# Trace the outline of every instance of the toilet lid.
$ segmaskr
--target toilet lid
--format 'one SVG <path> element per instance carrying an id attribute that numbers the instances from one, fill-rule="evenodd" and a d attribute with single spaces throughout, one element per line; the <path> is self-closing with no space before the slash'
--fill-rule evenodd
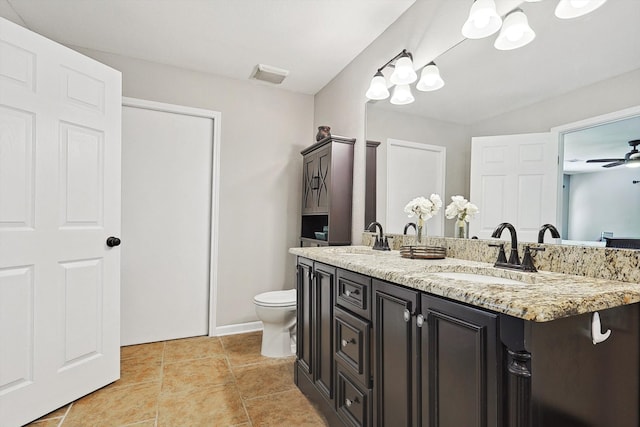
<path id="1" fill-rule="evenodd" d="M 259 305 L 264 306 L 278 307 L 283 306 L 291 306 L 296 304 L 296 289 L 289 289 L 291 290 L 276 291 L 272 291 L 259 294 L 254 297 L 254 302 Z"/>

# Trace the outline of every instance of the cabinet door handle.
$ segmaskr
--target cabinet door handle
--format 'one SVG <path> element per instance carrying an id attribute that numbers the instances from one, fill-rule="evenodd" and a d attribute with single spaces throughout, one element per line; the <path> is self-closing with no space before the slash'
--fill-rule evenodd
<path id="1" fill-rule="evenodd" d="M 353 338 L 349 340 L 343 339 L 341 341 L 342 347 L 346 347 L 349 344 L 355 344 L 356 342 Z"/>
<path id="2" fill-rule="evenodd" d="M 344 291 L 344 295 L 348 297 L 351 297 L 349 296 L 353 295 L 355 296 L 359 294 L 359 290 L 356 289 L 356 290 L 351 291 L 347 289 L 347 290 Z"/>
<path id="3" fill-rule="evenodd" d="M 359 401 L 357 397 L 352 400 L 351 400 L 347 398 L 345 400 L 345 404 L 347 407 L 351 407 L 354 403 L 359 403 Z"/>
<path id="4" fill-rule="evenodd" d="M 411 311 L 410 313 L 409 309 L 404 309 L 403 315 L 404 319 L 405 322 L 409 322 L 411 317 Z"/>
<path id="5" fill-rule="evenodd" d="M 422 327 L 424 323 L 424 316 L 421 314 L 420 314 L 417 316 L 416 323 L 418 327 Z"/>

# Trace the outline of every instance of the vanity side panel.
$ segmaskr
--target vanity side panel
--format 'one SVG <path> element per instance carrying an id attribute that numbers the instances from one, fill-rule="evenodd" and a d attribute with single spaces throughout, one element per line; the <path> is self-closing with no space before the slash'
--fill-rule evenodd
<path id="1" fill-rule="evenodd" d="M 528 346 L 532 356 L 532 405 L 533 425 L 539 427 L 555 426 L 572 427 L 602 426 L 633 427 L 640 425 L 639 405 L 640 397 L 640 314 L 640 303 L 599 311 L 603 332 L 610 328 L 611 336 L 604 342 L 594 345 L 591 339 L 591 328 L 592 314 L 585 314 L 543 323 L 530 323 L 530 341 Z"/>

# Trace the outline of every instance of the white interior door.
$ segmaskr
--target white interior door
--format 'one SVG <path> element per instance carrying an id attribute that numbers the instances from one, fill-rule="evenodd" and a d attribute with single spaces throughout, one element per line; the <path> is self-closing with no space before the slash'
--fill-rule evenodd
<path id="1" fill-rule="evenodd" d="M 123 240 L 127 242 L 122 251 L 122 345 L 126 345 L 207 334 L 209 325 L 210 253 L 212 192 L 213 118 L 192 114 L 201 110 L 144 101 L 127 99 L 123 108 L 123 161 L 122 168 L 123 190 Z"/>
<path id="2" fill-rule="evenodd" d="M 120 248 L 105 245 L 108 236 L 120 236 L 120 159 L 121 77 L 119 72 L 12 23 L 0 18 L 0 426 L 22 425 L 101 387 L 119 378 Z"/>
<path id="3" fill-rule="evenodd" d="M 529 134 L 477 137 L 472 138 L 470 198 L 479 208 L 480 212 L 470 224 L 470 234 L 483 238 L 490 238 L 492 232 L 501 222 L 509 222 L 515 227 L 520 241 L 536 242 L 539 227 L 546 223 L 557 223 L 557 204 L 559 187 L 558 162 L 558 142 L 548 133 Z M 509 236 L 505 232 L 505 240 Z"/>
<path id="4" fill-rule="evenodd" d="M 419 196 L 429 197 L 434 193 L 439 195 L 444 200 L 446 165 L 446 147 L 413 142 L 390 139 L 387 142 L 387 189 L 386 194 L 387 202 L 385 232 L 401 234 L 407 222 L 415 222 L 416 218 L 409 218 L 404 208 L 408 202 Z M 425 222 L 428 236 L 444 236 L 444 208 L 437 215 Z"/>

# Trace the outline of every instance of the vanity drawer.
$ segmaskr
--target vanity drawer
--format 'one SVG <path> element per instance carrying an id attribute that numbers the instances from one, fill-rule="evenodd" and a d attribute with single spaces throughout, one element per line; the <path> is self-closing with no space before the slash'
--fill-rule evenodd
<path id="1" fill-rule="evenodd" d="M 341 361 L 343 365 L 350 369 L 354 377 L 363 384 L 369 386 L 371 377 L 370 368 L 370 322 L 361 319 L 341 309 L 336 307 L 334 311 L 334 331 L 335 341 L 334 346 L 336 359 Z"/>
<path id="2" fill-rule="evenodd" d="M 338 413 L 346 425 L 357 426 L 368 426 L 372 425 L 371 418 L 371 390 L 364 388 L 356 381 L 352 379 L 349 372 L 343 368 L 340 363 L 336 363 L 337 375 L 336 408 Z"/>
<path id="3" fill-rule="evenodd" d="M 363 275 L 339 269 L 337 277 L 336 296 L 336 304 L 345 308 L 367 319 L 371 320 L 371 309 L 370 305 L 371 293 L 371 278 Z"/>

